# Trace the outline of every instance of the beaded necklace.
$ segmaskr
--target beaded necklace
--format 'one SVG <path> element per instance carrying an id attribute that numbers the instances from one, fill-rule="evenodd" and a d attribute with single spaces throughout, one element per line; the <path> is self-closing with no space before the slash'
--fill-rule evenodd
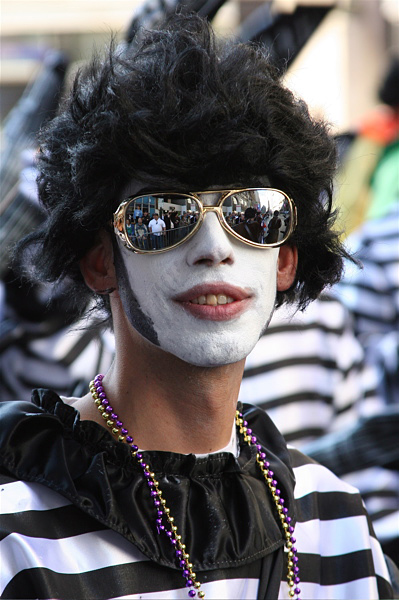
<path id="1" fill-rule="evenodd" d="M 154 505 L 156 517 L 156 526 L 158 534 L 162 532 L 167 536 L 174 552 L 177 563 L 182 570 L 190 598 L 205 598 L 205 594 L 201 589 L 201 585 L 198 580 L 185 545 L 178 533 L 176 525 L 164 498 L 158 482 L 148 463 L 146 463 L 138 447 L 107 399 L 102 383 L 104 375 L 98 374 L 90 384 L 90 391 L 99 411 L 114 435 L 119 441 L 127 443 L 131 448 L 131 453 L 141 467 L 149 489 L 150 497 Z M 256 461 L 274 501 L 285 539 L 285 546 L 287 550 L 287 581 L 289 588 L 288 593 L 290 598 L 299 597 L 300 589 L 296 586 L 300 583 L 297 550 L 294 545 L 296 541 L 293 536 L 294 530 L 286 507 L 273 472 L 270 468 L 270 464 L 266 459 L 266 454 L 244 418 L 241 412 L 237 410 L 235 416 L 236 425 L 245 442 L 250 446 L 255 445 L 257 452 Z"/>

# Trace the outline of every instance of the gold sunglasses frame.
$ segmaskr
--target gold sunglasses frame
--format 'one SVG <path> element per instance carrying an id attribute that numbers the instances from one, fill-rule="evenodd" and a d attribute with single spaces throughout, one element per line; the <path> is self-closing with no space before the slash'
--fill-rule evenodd
<path id="1" fill-rule="evenodd" d="M 126 248 L 137 254 L 154 254 L 166 252 L 179 246 L 189 240 L 194 234 L 198 232 L 204 220 L 206 212 L 216 212 L 219 222 L 225 231 L 240 241 L 252 247 L 265 249 L 278 247 L 286 243 L 296 227 L 297 223 L 297 212 L 295 203 L 286 193 L 281 190 L 274 188 L 240 188 L 242 189 L 224 190 L 209 190 L 202 192 L 188 193 L 168 192 L 158 192 L 144 193 L 137 195 L 132 195 L 121 203 L 113 215 L 113 225 L 115 234 L 119 237 Z M 129 204 L 133 201 L 144 196 L 155 196 L 157 195 L 174 195 L 187 198 L 195 201 L 199 209 L 199 216 L 194 228 L 190 231 L 188 235 L 171 246 L 154 250 L 138 249 L 133 246 L 130 241 L 126 229 L 126 211 Z M 270 244 L 260 244 L 247 239 L 234 231 L 226 221 L 222 210 L 222 206 L 225 200 L 229 197 L 240 192 L 251 191 L 260 190 L 261 191 L 266 190 L 280 193 L 285 197 L 289 204 L 292 216 L 288 233 L 283 240 Z M 198 196 L 208 194 L 214 194 L 217 193 L 222 194 L 216 205 L 209 206 L 205 206 Z"/>

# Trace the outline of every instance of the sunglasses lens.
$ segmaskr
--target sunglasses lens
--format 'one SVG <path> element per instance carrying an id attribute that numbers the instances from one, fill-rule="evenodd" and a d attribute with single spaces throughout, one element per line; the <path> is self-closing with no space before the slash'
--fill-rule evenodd
<path id="1" fill-rule="evenodd" d="M 271 245 L 284 242 L 289 236 L 292 229 L 293 214 L 290 202 L 287 196 L 280 191 L 272 189 L 256 189 L 252 190 L 243 190 L 229 196 L 223 203 L 223 214 L 228 225 L 239 235 L 249 241 L 262 245 Z"/>
<path id="2" fill-rule="evenodd" d="M 169 248 L 184 240 L 197 226 L 200 213 L 200 207 L 195 199 L 184 194 L 170 193 L 168 194 L 157 194 L 145 195 L 133 198 L 127 206 L 125 213 L 125 228 L 131 245 L 138 250 L 155 251 Z M 139 215 L 144 211 L 150 209 L 153 214 L 148 224 Z M 162 218 L 160 215 L 162 208 Z"/>

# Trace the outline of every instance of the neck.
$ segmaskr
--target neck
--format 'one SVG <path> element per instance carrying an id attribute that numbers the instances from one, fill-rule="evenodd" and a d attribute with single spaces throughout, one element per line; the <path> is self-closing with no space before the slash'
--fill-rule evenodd
<path id="1" fill-rule="evenodd" d="M 169 451 L 186 454 L 190 453 L 205 454 L 219 450 L 229 443 L 244 366 L 245 360 L 233 364 L 209 368 L 193 366 L 149 343 L 135 332 L 122 340 L 116 336 L 116 358 L 111 368 L 104 378 L 103 385 L 108 399 L 139 447 L 144 450 L 154 450 Z M 102 418 L 98 415 L 97 421 L 103 424 Z"/>
<path id="2" fill-rule="evenodd" d="M 230 439 L 240 384 L 244 365 L 238 363 L 218 368 L 198 368 L 168 355 L 166 360 L 147 363 L 139 368 L 135 360 L 134 373 L 121 362 L 116 362 L 104 379 L 103 383 L 108 399 L 125 424 L 130 434 L 141 449 L 203 454 L 216 451 L 227 445 Z M 158 365 L 155 371 L 153 364 Z"/>

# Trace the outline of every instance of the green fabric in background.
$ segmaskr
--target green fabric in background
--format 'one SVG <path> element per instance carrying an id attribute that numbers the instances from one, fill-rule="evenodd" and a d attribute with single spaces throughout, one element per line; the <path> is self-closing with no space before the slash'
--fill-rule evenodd
<path id="1" fill-rule="evenodd" d="M 371 184 L 371 195 L 369 208 L 366 218 L 371 219 L 384 217 L 389 212 L 391 207 L 394 202 L 399 200 L 399 140 L 396 140 L 394 143 L 386 147 L 377 165 L 372 177 Z"/>

